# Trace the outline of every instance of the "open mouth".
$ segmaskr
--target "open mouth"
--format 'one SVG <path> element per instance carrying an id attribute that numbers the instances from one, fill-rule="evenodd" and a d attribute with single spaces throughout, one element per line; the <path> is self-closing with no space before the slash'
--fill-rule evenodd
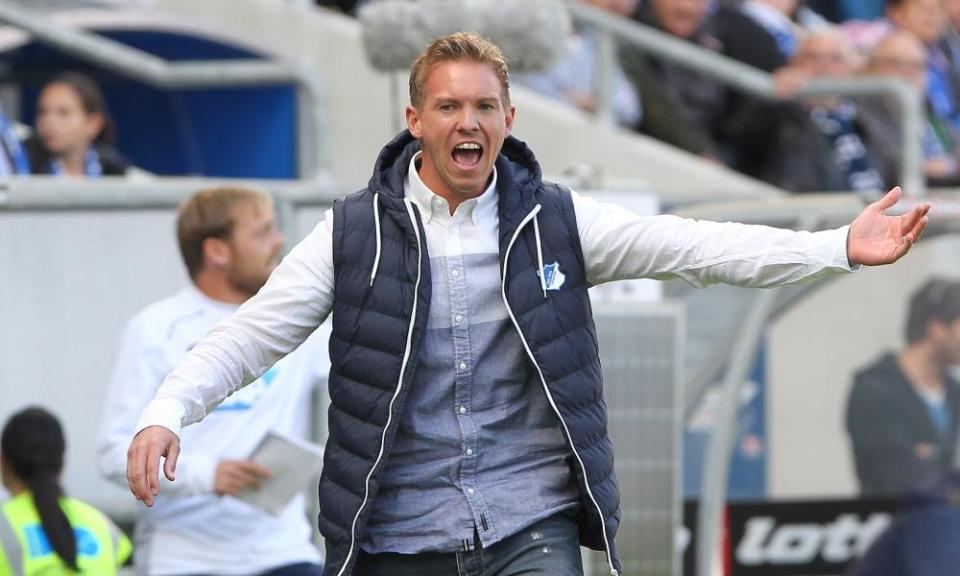
<path id="1" fill-rule="evenodd" d="M 467 169 L 475 168 L 479 164 L 483 154 L 483 147 L 479 143 L 473 142 L 467 142 L 456 145 L 452 153 L 452 157 L 455 163 L 462 168 Z"/>

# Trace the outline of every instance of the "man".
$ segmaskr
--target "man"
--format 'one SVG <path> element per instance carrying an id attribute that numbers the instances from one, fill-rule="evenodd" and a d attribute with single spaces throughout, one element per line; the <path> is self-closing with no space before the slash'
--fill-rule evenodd
<path id="1" fill-rule="evenodd" d="M 946 477 L 954 462 L 960 413 L 960 385 L 946 372 L 950 365 L 960 363 L 960 281 L 936 279 L 925 284 L 911 297 L 906 333 L 908 346 L 897 355 L 886 354 L 872 365 L 858 373 L 847 405 L 847 423 L 862 494 L 872 496 L 896 496 L 912 490 L 927 488 Z"/>
<path id="2" fill-rule="evenodd" d="M 898 77 L 904 79 L 920 94 L 925 93 L 927 82 L 926 66 L 927 52 L 921 41 L 913 34 L 902 31 L 894 31 L 878 43 L 872 52 L 865 70 L 865 74 L 883 77 Z M 878 162 L 878 168 L 886 181 L 892 181 L 899 168 L 902 138 L 897 102 L 885 97 L 863 97 L 858 100 L 858 109 L 869 137 L 871 150 Z M 924 159 L 924 172 L 930 184 L 936 186 L 955 185 L 960 174 L 957 151 L 960 147 L 960 132 L 950 124 L 942 122 L 927 105 L 926 123 L 922 139 Z"/>
<path id="3" fill-rule="evenodd" d="M 458 33 L 436 40 L 413 62 L 407 128 L 381 151 L 369 188 L 337 203 L 311 235 L 286 257 L 261 292 L 192 352 L 169 377 L 143 415 L 129 453 L 128 476 L 134 495 L 151 506 L 157 496 L 159 459 L 165 455 L 164 474 L 174 479 L 181 426 L 202 418 L 206 411 L 295 345 L 332 312 L 329 436 L 320 486 L 320 529 L 327 541 L 327 575 L 476 573 L 582 575 L 579 543 L 606 552 L 610 574 L 620 574 L 614 538 L 621 514 L 601 388 L 599 359 L 587 288 L 592 284 L 635 277 L 679 277 L 698 285 L 724 281 L 759 286 L 789 283 L 863 264 L 888 263 L 905 254 L 925 226 L 925 205 L 898 219 L 881 216 L 900 194 L 896 191 L 868 209 L 848 228 L 816 234 L 684 220 L 669 216 L 642 219 L 615 205 L 603 205 L 541 180 L 539 165 L 527 145 L 510 136 L 517 110 L 510 103 L 507 66 L 498 48 L 474 33 Z"/>
<path id="4" fill-rule="evenodd" d="M 731 141 L 736 144 L 741 160 L 758 164 L 757 174 L 763 179 L 789 191 L 800 192 L 850 191 L 869 192 L 881 190 L 885 185 L 855 103 L 848 99 L 833 97 L 818 97 L 772 104 L 758 103 L 745 107 L 730 124 Z M 852 47 L 841 32 L 827 29 L 815 32 L 803 39 L 789 67 L 781 69 L 774 75 L 775 89 L 782 98 L 792 98 L 795 93 L 812 79 L 848 78 L 853 72 Z"/>
<path id="5" fill-rule="evenodd" d="M 644 104 L 644 116 L 640 128 L 642 132 L 698 155 L 718 159 L 722 157 L 719 141 L 721 134 L 727 94 L 723 87 L 704 75 L 660 58 L 652 57 L 633 47 L 626 46 L 620 50 L 620 61 L 625 73 L 637 89 Z M 623 14 L 633 4 L 634 8 L 633 19 L 640 23 L 708 50 L 722 53 L 722 45 L 709 29 L 710 0 L 655 0 L 640 2 L 615 2 L 614 10 Z M 665 93 L 666 98 L 659 97 L 656 92 Z"/>
<path id="6" fill-rule="evenodd" d="M 167 484 L 153 509 L 144 509 L 137 520 L 135 558 L 139 575 L 238 575 L 303 576 L 320 574 L 319 553 L 311 541 L 312 530 L 306 518 L 303 494 L 295 497 L 277 517 L 232 497 L 258 487 L 271 471 L 248 459 L 269 431 L 300 438 L 307 436 L 311 392 L 324 376 L 326 354 L 319 338 L 310 338 L 302 348 L 281 361 L 258 379 L 214 409 L 203 422 L 183 432 L 187 449 L 181 455 L 178 482 Z M 273 269 L 284 239 L 276 228 L 271 198 L 262 192 L 239 188 L 219 188 L 200 191 L 180 208 L 177 224 L 178 245 L 193 284 L 174 295 L 144 309 L 131 320 L 126 329 L 106 405 L 99 450 L 101 473 L 120 484 L 125 480 L 126 451 L 138 417 L 164 379 L 186 353 L 221 319 L 228 316 L 260 289 Z"/>

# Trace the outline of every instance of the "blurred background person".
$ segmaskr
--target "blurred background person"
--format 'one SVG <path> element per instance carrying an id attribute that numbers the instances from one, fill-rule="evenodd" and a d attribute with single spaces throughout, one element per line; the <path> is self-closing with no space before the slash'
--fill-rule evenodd
<path id="1" fill-rule="evenodd" d="M 858 372 L 847 403 L 846 426 L 849 435 L 862 495 L 872 496 L 897 496 L 912 490 L 928 488 L 946 477 L 953 466 L 957 445 L 958 422 L 960 418 L 960 384 L 949 375 L 948 367 L 960 363 L 960 280 L 934 279 L 924 285 L 911 296 L 906 331 L 907 347 L 897 354 L 887 353 L 871 365 Z"/>
<path id="2" fill-rule="evenodd" d="M 786 65 L 796 52 L 801 30 L 791 19 L 798 6 L 800 0 L 746 0 L 738 6 L 721 8 L 715 16 L 715 31 L 724 48 L 724 52 L 727 56 L 767 72 L 771 72 Z"/>
<path id="3" fill-rule="evenodd" d="M 644 104 L 644 118 L 640 131 L 682 148 L 692 153 L 717 159 L 725 157 L 720 142 L 727 95 L 724 87 L 702 74 L 633 48 L 623 48 L 620 55 L 621 63 L 627 76 L 637 89 Z M 632 18 L 638 22 L 705 49 L 720 53 L 723 47 L 718 39 L 711 33 L 709 20 L 711 0 L 649 0 L 639 3 L 633 0 Z M 666 105 L 661 107 L 647 93 L 654 85 L 666 95 Z M 661 120 L 672 115 L 682 118 L 681 122 L 672 128 Z M 621 13 L 628 13 L 631 5 L 619 1 Z"/>
<path id="4" fill-rule="evenodd" d="M 541 73 L 523 73 L 512 75 L 511 80 L 518 85 L 530 88 L 544 95 L 567 103 L 592 114 L 596 109 L 595 87 L 597 79 L 596 65 L 598 50 L 596 30 L 590 28 L 574 30 L 567 42 L 567 52 L 551 69 Z M 640 97 L 635 88 L 627 79 L 621 67 L 617 65 L 613 70 L 613 111 L 615 120 L 619 125 L 629 128 L 637 127 L 641 121 L 642 109 Z M 615 4 L 630 6 L 636 2 L 618 0 L 580 0 L 584 3 L 616 13 Z"/>
<path id="5" fill-rule="evenodd" d="M 753 174 L 773 184 L 794 192 L 833 191 L 877 191 L 885 187 L 866 139 L 868 135 L 858 115 L 857 107 L 852 100 L 838 97 L 816 97 L 797 102 L 789 101 L 745 106 L 731 122 L 730 133 L 745 172 Z M 816 79 L 848 78 L 853 73 L 853 48 L 843 33 L 835 29 L 825 29 L 810 34 L 801 42 L 790 66 L 780 69 L 774 77 L 777 92 L 783 98 L 790 98 L 809 82 Z"/>
<path id="6" fill-rule="evenodd" d="M 94 81 L 85 75 L 73 71 L 57 76 L 45 85 L 40 94 L 38 101 L 35 134 L 27 143 L 28 152 L 33 173 L 60 176 L 76 176 L 94 178 L 106 175 L 125 175 L 129 168 L 129 164 L 114 147 L 114 132 L 102 93 Z"/>
<path id="7" fill-rule="evenodd" d="M 316 335 L 258 379 L 223 402 L 203 422 L 182 431 L 187 450 L 180 454 L 176 482 L 165 482 L 153 508 L 140 507 L 134 535 L 138 573 L 152 575 L 230 574 L 284 576 L 320 576 L 320 554 L 311 541 L 313 532 L 307 520 L 305 499 L 301 491 L 277 516 L 231 497 L 260 485 L 272 472 L 248 459 L 269 431 L 300 439 L 308 437 L 311 394 L 326 375 L 329 366 L 323 340 Z M 220 320 L 228 316 L 263 286 L 276 264 L 284 240 L 275 223 L 272 200 L 263 192 L 242 188 L 214 188 L 198 192 L 179 209 L 177 235 L 181 256 L 193 283 L 178 293 L 151 305 L 132 318 L 126 327 L 106 403 L 99 447 L 99 463 L 102 475 L 122 486 L 126 486 L 127 449 L 141 413 L 174 365 Z"/>
<path id="8" fill-rule="evenodd" d="M 0 179 L 15 175 L 29 175 L 31 171 L 26 151 L 17 133 L 14 123 L 4 110 L 0 107 L 0 153 Z"/>
<path id="9" fill-rule="evenodd" d="M 0 505 L 0 574 L 16 576 L 36 576 L 80 573 L 101 576 L 112 576 L 129 557 L 132 550 L 130 541 L 106 516 L 85 503 L 66 496 L 60 485 L 66 442 L 60 423 L 55 416 L 41 408 L 28 408 L 12 415 L 4 427 L 0 441 L 0 474 L 3 484 L 13 498 Z"/>
<path id="10" fill-rule="evenodd" d="M 908 32 L 896 30 L 880 41 L 871 54 L 864 73 L 868 75 L 900 78 L 908 82 L 921 95 L 925 93 L 927 81 L 926 68 L 927 52 L 919 38 Z M 899 105 L 888 97 L 864 97 L 858 99 L 858 107 L 866 128 L 870 133 L 871 149 L 877 160 L 877 166 L 886 182 L 897 181 L 903 138 L 899 117 Z M 927 102 L 922 145 L 924 157 L 924 172 L 930 186 L 958 185 L 958 151 L 960 147 L 960 132 L 952 124 L 946 123 L 934 114 Z"/>

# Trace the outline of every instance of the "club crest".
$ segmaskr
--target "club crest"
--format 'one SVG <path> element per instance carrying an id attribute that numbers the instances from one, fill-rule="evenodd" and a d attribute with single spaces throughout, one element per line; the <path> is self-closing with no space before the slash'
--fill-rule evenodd
<path id="1" fill-rule="evenodd" d="M 547 265 L 545 265 L 542 272 L 545 286 L 547 290 L 559 290 L 565 280 L 565 276 L 560 270 L 558 262 Z"/>

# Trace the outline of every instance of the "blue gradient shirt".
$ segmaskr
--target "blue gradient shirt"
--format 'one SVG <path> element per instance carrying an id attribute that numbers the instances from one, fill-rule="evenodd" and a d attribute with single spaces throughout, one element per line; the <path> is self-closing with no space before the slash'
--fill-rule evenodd
<path id="1" fill-rule="evenodd" d="M 473 546 L 475 528 L 485 548 L 544 518 L 577 505 L 578 491 L 565 458 L 570 452 L 538 376 L 529 361 L 502 299 L 499 262 L 496 171 L 483 195 L 461 203 L 451 217 L 447 201 L 431 192 L 420 179 L 415 166 L 419 155 L 412 160 L 405 192 L 417 207 L 423 220 L 432 273 L 432 290 L 428 325 L 417 369 L 400 420 L 399 427 L 361 545 L 367 553 L 408 553 L 462 550 Z"/>

